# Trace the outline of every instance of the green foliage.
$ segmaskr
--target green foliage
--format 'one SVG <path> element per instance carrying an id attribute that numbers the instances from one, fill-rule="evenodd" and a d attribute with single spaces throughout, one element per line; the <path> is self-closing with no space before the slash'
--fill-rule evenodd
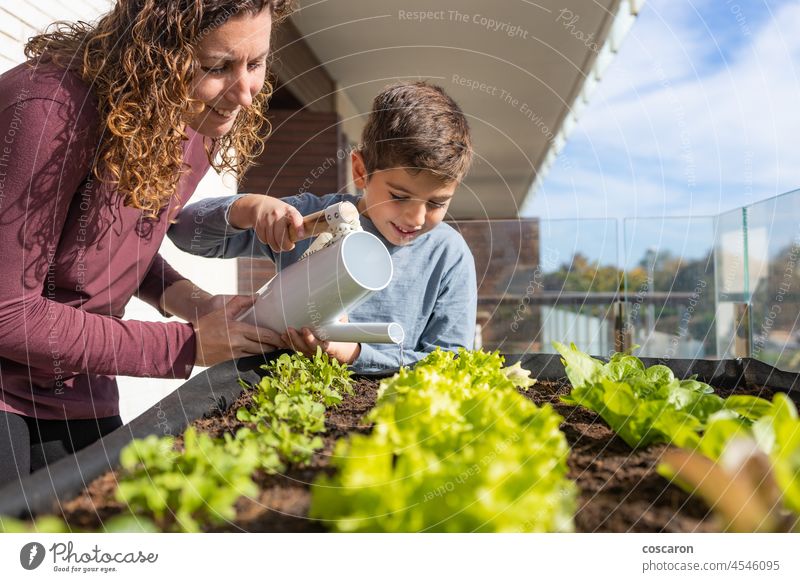
<path id="1" fill-rule="evenodd" d="M 118 484 L 117 499 L 126 504 L 133 513 L 143 512 L 154 515 L 160 525 L 169 530 L 195 532 L 205 523 L 222 523 L 235 517 L 235 503 L 241 495 L 254 496 L 258 489 L 250 478 L 258 463 L 258 451 L 254 443 L 238 443 L 233 447 L 229 446 L 233 440 L 228 434 L 222 443 L 205 434 L 199 434 L 191 427 L 184 432 L 184 449 L 181 453 L 173 450 L 174 438 L 152 436 L 134 441 L 122 451 L 120 460 L 123 470 L 123 480 Z"/>
<path id="2" fill-rule="evenodd" d="M 575 507 L 575 485 L 566 479 L 568 446 L 558 426 L 562 420 L 548 405 L 540 408 L 516 392 L 516 385 L 527 386 L 531 380 L 515 369 L 502 369 L 503 358 L 496 353 L 460 351 L 457 359 L 452 353 L 436 350 L 412 370 L 404 369 L 381 385 L 377 406 L 367 417 L 375 424 L 371 436 L 358 435 L 338 441 L 333 463 L 339 471 L 332 477 L 322 476 L 313 486 L 310 516 L 328 522 L 339 531 L 378 531 L 401 532 L 430 531 L 570 531 Z"/>
<path id="3" fill-rule="evenodd" d="M 516 386 L 527 389 L 536 384 L 537 380 L 530 378 L 531 371 L 521 368 L 521 362 L 518 361 L 513 365 L 502 369 L 502 371 Z"/>
<path id="4" fill-rule="evenodd" d="M 97 533 L 158 533 L 160 530 L 153 521 L 146 517 L 139 516 L 132 514 L 122 514 L 113 517 L 103 522 Z"/>
<path id="5" fill-rule="evenodd" d="M 325 431 L 325 409 L 342 403 L 343 395 L 352 393 L 351 373 L 346 366 L 329 357 L 319 349 L 313 358 L 306 358 L 299 354 L 293 355 L 284 354 L 263 368 L 267 373 L 256 386 L 251 408 L 239 408 L 236 418 L 251 425 L 237 432 L 237 440 L 243 441 L 256 440 L 259 450 L 260 468 L 269 473 L 275 473 L 285 470 L 285 463 L 306 463 L 310 461 L 315 451 L 323 447 L 323 440 L 317 435 Z"/>
<path id="6" fill-rule="evenodd" d="M 337 406 L 352 390 L 349 370 L 320 351 L 311 359 L 300 354 L 284 355 L 262 368 L 268 373 L 255 387 L 252 407 L 239 409 L 236 417 L 250 425 L 239 430 L 235 436 L 225 435 L 223 439 L 214 439 L 191 428 L 184 432 L 184 451 L 174 450 L 175 438 L 151 436 L 131 442 L 120 454 L 121 469 L 116 496 L 134 514 L 153 515 L 158 525 L 146 518 L 125 514 L 104 522 L 103 530 L 107 532 L 129 532 L 166 530 L 196 532 L 206 525 L 222 523 L 235 517 L 235 503 L 242 495 L 254 496 L 258 490 L 251 477 L 258 467 L 271 474 L 285 470 L 286 464 L 305 463 L 324 445 L 319 433 L 325 432 L 325 407 Z M 0 532 L 69 532 L 69 526 L 59 518 L 48 516 L 29 522 L 0 516 Z"/>
<path id="7" fill-rule="evenodd" d="M 735 439 L 750 438 L 756 442 L 758 448 L 770 458 L 775 479 L 782 493 L 784 505 L 795 513 L 800 513 L 800 422 L 795 405 L 785 394 L 779 393 L 774 396 L 772 404 L 762 398 L 757 409 L 758 417 L 752 424 L 719 416 L 711 421 L 699 447 L 700 452 L 714 461 L 719 461 L 727 448 Z"/>
<path id="8" fill-rule="evenodd" d="M 737 396 L 727 402 L 712 392 L 714 388 L 693 378 L 683 380 L 676 379 L 667 366 L 657 365 L 648 368 L 636 357 L 621 353 L 615 353 L 607 364 L 580 351 L 574 345 L 566 346 L 555 341 L 554 346 L 562 356 L 573 389 L 563 400 L 571 404 L 579 404 L 596 412 L 633 448 L 661 442 L 692 449 L 700 445 L 701 435 L 710 419 L 717 414 L 732 421 L 748 423 L 764 412 L 764 399 L 750 396 Z"/>
<path id="9" fill-rule="evenodd" d="M 223 439 L 213 439 L 190 428 L 184 432 L 184 451 L 175 451 L 173 438 L 152 436 L 134 441 L 120 453 L 123 472 L 116 496 L 133 511 L 153 515 L 162 528 L 180 531 L 199 531 L 203 525 L 222 523 L 235 517 L 235 504 L 241 495 L 254 496 L 258 491 L 251 474 L 259 468 L 269 473 L 284 471 L 287 463 L 306 463 L 323 444 L 319 434 L 325 431 L 325 407 L 339 405 L 344 394 L 353 392 L 348 369 L 319 350 L 313 358 L 285 354 L 263 368 L 267 373 L 255 387 L 252 407 L 237 410 L 237 418 L 250 425 Z"/>
<path id="10" fill-rule="evenodd" d="M 344 394 L 352 394 L 351 373 L 346 364 L 342 364 L 327 355 L 318 347 L 316 354 L 311 359 L 298 354 L 285 354 L 261 368 L 267 372 L 258 385 L 259 392 L 270 393 L 281 391 L 287 393 L 305 392 L 313 395 L 315 400 L 328 407 L 340 404 Z"/>
<path id="11" fill-rule="evenodd" d="M 757 442 L 770 457 L 773 462 L 776 481 L 782 492 L 784 504 L 788 509 L 800 514 L 800 422 L 796 408 L 791 400 L 785 394 L 775 394 L 770 411 L 755 422 L 752 429 L 757 438 Z"/>
<path id="12" fill-rule="evenodd" d="M 615 266 L 611 265 L 602 265 L 596 260 L 592 260 L 581 253 L 575 253 L 568 261 L 563 263 L 555 270 L 544 275 L 542 281 L 545 288 L 550 291 L 565 291 L 614 292 L 620 289 L 623 275 L 624 273 Z"/>
<path id="13" fill-rule="evenodd" d="M 714 394 L 711 387 L 693 378 L 683 381 L 676 379 L 668 368 L 659 365 L 646 369 L 638 358 L 618 353 L 606 364 L 570 347 L 553 342 L 564 361 L 573 389 L 563 400 L 595 410 L 632 448 L 656 442 L 671 443 L 686 450 L 668 454 L 669 460 L 659 465 L 658 472 L 691 493 L 696 492 L 720 512 L 724 523 L 736 531 L 784 531 L 786 520 L 774 508 L 781 507 L 800 514 L 800 422 L 794 403 L 785 394 L 776 394 L 772 402 L 762 398 L 746 395 L 735 395 L 723 400 Z"/>
<path id="14" fill-rule="evenodd" d="M 696 450 L 674 450 L 667 453 L 658 468 L 658 472 L 690 493 L 699 495 L 713 508 L 726 529 L 745 532 L 762 531 L 800 531 L 800 421 L 794 403 L 784 394 L 775 394 L 772 402 L 762 399 L 752 402 L 747 397 L 733 396 L 726 401 L 726 409 L 717 413 L 710 418 Z"/>
<path id="15" fill-rule="evenodd" d="M 31 521 L 24 520 L 0 515 L 0 533 L 71 533 L 69 525 L 60 518 L 55 516 L 43 516 Z"/>
<path id="16" fill-rule="evenodd" d="M 153 522 L 147 518 L 140 517 L 129 514 L 123 514 L 107 519 L 97 531 L 84 530 L 73 528 L 61 518 L 53 515 L 45 515 L 30 521 L 18 519 L 0 515 L 0 533 L 155 533 L 159 531 Z"/>

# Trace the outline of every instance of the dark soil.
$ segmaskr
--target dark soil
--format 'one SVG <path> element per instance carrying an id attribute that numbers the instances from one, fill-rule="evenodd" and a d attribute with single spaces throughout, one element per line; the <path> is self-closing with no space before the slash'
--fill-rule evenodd
<path id="1" fill-rule="evenodd" d="M 567 381 L 554 382 L 542 381 L 521 394 L 538 404 L 550 403 L 565 419 L 562 427 L 571 449 L 568 461 L 570 478 L 577 483 L 580 493 L 575 523 L 577 532 L 701 532 L 718 531 L 714 521 L 704 503 L 691 497 L 658 475 L 654 470 L 667 446 L 656 445 L 635 451 L 613 433 L 599 416 L 585 408 L 566 405 L 559 398 L 570 390 Z M 256 479 L 262 491 L 257 499 L 244 498 L 239 501 L 237 522 L 213 531 L 285 532 L 324 532 L 322 525 L 306 518 L 310 503 L 310 484 L 320 472 L 330 471 L 329 460 L 337 439 L 353 432 L 368 432 L 371 428 L 361 419 L 375 404 L 378 381 L 362 378 L 354 383 L 354 394 L 346 397 L 340 406 L 327 412 L 324 446 L 307 466 L 292 468 L 284 475 L 259 474 Z M 124 507 L 115 501 L 116 475 L 111 471 L 96 480 L 77 498 L 64 506 L 64 516 L 75 528 L 92 529 L 100 527 L 102 521 L 121 512 Z M 192 424 L 199 429 L 218 437 L 226 433 L 233 433 L 243 425 L 236 419 L 235 410 L 249 402 L 249 394 L 245 393 L 222 415 L 200 419 Z M 735 389 L 736 394 L 752 394 L 771 399 L 773 392 L 768 389 Z M 730 395 L 734 390 L 717 390 L 722 397 Z"/>
<path id="2" fill-rule="evenodd" d="M 323 448 L 315 454 L 310 464 L 302 467 L 292 467 L 283 475 L 257 474 L 256 480 L 262 491 L 258 499 L 243 498 L 239 501 L 237 523 L 213 531 L 310 532 L 325 531 L 319 524 L 306 518 L 310 504 L 310 484 L 321 471 L 327 471 L 336 440 L 353 432 L 368 432 L 371 428 L 361 420 L 375 405 L 379 380 L 359 378 L 353 384 L 353 394 L 346 396 L 338 408 L 329 409 L 326 414 L 326 431 Z M 116 472 L 108 472 L 91 483 L 79 497 L 63 506 L 64 518 L 74 527 L 80 529 L 98 529 L 103 521 L 123 511 L 124 505 L 114 500 L 117 479 Z M 196 420 L 192 426 L 215 437 L 221 437 L 226 433 L 234 433 L 245 425 L 236 418 L 236 410 L 250 404 L 250 392 L 246 391 L 225 412 Z M 182 439 L 178 438 L 175 443 L 180 447 Z"/>

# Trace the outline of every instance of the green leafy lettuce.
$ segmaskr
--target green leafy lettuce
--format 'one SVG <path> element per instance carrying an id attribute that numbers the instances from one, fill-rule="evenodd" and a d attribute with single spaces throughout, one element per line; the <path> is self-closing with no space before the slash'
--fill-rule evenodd
<path id="1" fill-rule="evenodd" d="M 272 474 L 284 470 L 287 464 L 306 463 L 323 444 L 320 434 L 325 432 L 325 408 L 338 405 L 346 394 L 352 392 L 349 370 L 319 350 L 313 358 L 285 354 L 263 367 L 266 374 L 255 387 L 251 407 L 238 409 L 237 417 L 248 425 L 238 430 L 235 436 L 227 434 L 221 439 L 214 439 L 189 427 L 184 434 L 184 450 L 175 451 L 173 438 L 152 436 L 131 442 L 121 453 L 122 474 L 117 493 L 118 500 L 126 503 L 132 512 L 152 515 L 163 529 L 178 531 L 198 531 L 205 525 L 222 523 L 235 517 L 235 502 L 242 496 L 254 496 L 258 490 L 251 477 L 257 468 Z"/>
<path id="2" fill-rule="evenodd" d="M 323 448 L 323 441 L 319 435 L 325 431 L 325 410 L 341 403 L 344 395 L 352 393 L 351 373 L 346 366 L 329 357 L 318 348 L 314 358 L 306 358 L 299 354 L 284 354 L 272 362 L 262 367 L 266 373 L 255 387 L 251 406 L 237 410 L 237 418 L 249 425 L 237 432 L 237 442 L 255 441 L 259 450 L 260 468 L 268 473 L 276 473 L 285 470 L 285 463 L 296 464 L 309 462 L 315 451 Z"/>
<path id="3" fill-rule="evenodd" d="M 223 523 L 235 517 L 235 503 L 241 495 L 254 496 L 258 489 L 250 478 L 258 463 L 258 452 L 254 442 L 236 447 L 234 455 L 230 445 L 233 440 L 228 434 L 222 443 L 205 434 L 199 434 L 191 427 L 184 432 L 184 450 L 180 452 L 174 450 L 172 438 L 151 436 L 133 442 L 122 451 L 120 460 L 123 468 L 123 476 L 117 490 L 117 499 L 126 504 L 132 513 L 152 514 L 159 525 L 168 530 L 194 532 L 200 530 L 201 524 Z"/>
<path id="4" fill-rule="evenodd" d="M 719 415 L 711 420 L 698 448 L 701 453 L 712 460 L 719 461 L 731 443 L 739 439 L 751 439 L 755 441 L 757 448 L 769 457 L 774 478 L 781 492 L 784 506 L 795 513 L 800 513 L 800 421 L 796 407 L 787 395 L 778 392 L 771 403 L 763 398 L 750 415 L 751 422 Z M 671 472 L 666 468 L 660 469 L 663 475 L 669 477 Z M 729 400 L 743 397 L 730 397 Z"/>
<path id="5" fill-rule="evenodd" d="M 562 399 L 569 404 L 578 404 L 597 412 L 626 443 L 634 448 L 656 443 L 671 443 L 681 447 L 692 448 L 699 446 L 702 434 L 711 418 L 718 414 L 734 423 L 748 423 L 764 413 L 764 399 L 750 396 L 738 396 L 725 400 L 713 393 L 713 388 L 693 377 L 683 380 L 677 379 L 669 368 L 659 364 L 646 369 L 640 359 L 624 353 L 614 353 L 607 364 L 576 349 L 574 344 L 569 347 L 554 341 L 554 346 L 562 357 L 573 390 Z"/>
<path id="6" fill-rule="evenodd" d="M 338 441 L 333 463 L 337 470 L 333 477 L 321 476 L 313 485 L 310 515 L 341 531 L 377 531 L 400 532 L 435 531 L 456 532 L 479 531 L 570 531 L 575 507 L 575 485 L 566 478 L 568 446 L 559 426 L 562 419 L 549 405 L 538 407 L 517 392 L 516 385 L 531 385 L 531 380 L 517 369 L 504 369 L 500 354 L 461 350 L 457 358 L 452 353 L 437 350 L 411 370 L 405 369 L 381 384 L 377 406 L 367 417 L 375 424 L 370 436 L 358 435 Z"/>

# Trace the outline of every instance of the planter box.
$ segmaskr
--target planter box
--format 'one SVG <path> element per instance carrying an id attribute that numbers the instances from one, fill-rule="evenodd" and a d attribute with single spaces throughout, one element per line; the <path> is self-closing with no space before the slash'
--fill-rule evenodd
<path id="1" fill-rule="evenodd" d="M 634 451 L 612 433 L 599 417 L 588 410 L 563 404 L 559 397 L 570 389 L 559 356 L 548 354 L 506 355 L 507 365 L 520 361 L 541 382 L 522 394 L 539 404 L 550 402 L 565 419 L 563 429 L 571 446 L 570 475 L 579 485 L 581 496 L 576 521 L 577 531 L 713 531 L 714 526 L 704 505 L 669 484 L 655 473 L 654 468 L 666 446 L 658 445 Z M 227 410 L 243 392 L 239 379 L 255 384 L 260 378 L 260 366 L 281 354 L 277 353 L 220 364 L 189 380 L 176 391 L 128 424 L 79 452 L 0 490 L 0 514 L 23 518 L 55 512 L 82 493 L 88 484 L 118 465 L 120 451 L 133 439 L 151 435 L 180 435 L 191 422 Z M 663 362 L 642 357 L 646 366 L 664 362 L 679 378 L 697 374 L 699 379 L 713 385 L 723 397 L 735 393 L 759 394 L 769 398 L 776 391 L 787 392 L 796 402 L 800 375 L 781 371 L 756 360 L 674 360 Z M 318 530 L 320 526 L 296 514 L 296 520 L 281 520 L 279 526 L 269 520 L 255 521 L 267 530 Z M 296 486 L 295 494 L 302 495 L 303 481 L 308 482 L 322 468 L 313 468 L 303 471 L 301 477 L 287 480 L 282 495 Z"/>

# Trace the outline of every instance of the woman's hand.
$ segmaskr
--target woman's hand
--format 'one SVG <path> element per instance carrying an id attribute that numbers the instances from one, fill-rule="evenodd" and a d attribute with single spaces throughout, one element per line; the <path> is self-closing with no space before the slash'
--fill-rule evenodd
<path id="1" fill-rule="evenodd" d="M 221 308 L 199 318 L 193 325 L 196 337 L 196 353 L 195 364 L 201 366 L 211 366 L 221 362 L 241 357 L 266 353 L 286 346 L 277 332 L 264 328 L 260 328 L 235 320 L 236 317 L 254 304 L 256 296 L 234 296 Z"/>
<path id="2" fill-rule="evenodd" d="M 298 237 L 304 237 L 303 218 L 299 211 L 292 206 L 278 199 L 266 195 L 246 194 L 236 200 L 230 208 L 228 218 L 230 225 L 240 229 L 253 229 L 256 235 L 261 242 L 268 245 L 275 252 L 281 252 L 293 250 L 295 245 L 290 236 L 290 226 L 293 226 Z"/>
<path id="3" fill-rule="evenodd" d="M 204 297 L 193 302 L 194 313 L 194 317 L 187 321 L 195 322 L 201 318 L 215 311 L 222 309 L 235 297 L 250 298 L 253 296 L 245 295 L 222 294 L 216 295 L 205 294 Z"/>
<path id="4" fill-rule="evenodd" d="M 189 280 L 180 280 L 168 287 L 161 296 L 158 307 L 167 313 L 174 315 L 188 322 L 194 323 L 204 316 L 221 309 L 236 295 L 212 295 L 200 288 Z M 250 297 L 243 295 L 239 297 Z"/>

